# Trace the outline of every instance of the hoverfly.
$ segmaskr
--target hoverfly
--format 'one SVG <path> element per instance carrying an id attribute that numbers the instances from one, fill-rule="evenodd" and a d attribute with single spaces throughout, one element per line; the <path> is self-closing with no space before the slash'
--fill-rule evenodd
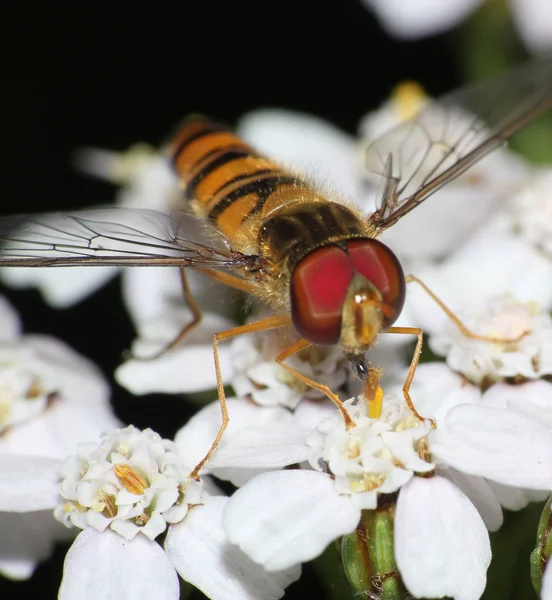
<path id="1" fill-rule="evenodd" d="M 273 309 L 273 316 L 214 335 L 213 347 L 222 424 L 210 450 L 193 471 L 195 478 L 216 448 L 227 425 L 228 417 L 218 355 L 218 342 L 245 333 L 292 326 L 300 339 L 274 359 L 299 379 L 327 395 L 341 411 L 347 425 L 353 424 L 340 399 L 328 388 L 308 378 L 283 361 L 312 345 L 339 345 L 362 379 L 371 380 L 364 356 L 374 344 L 380 332 L 417 335 L 418 341 L 403 391 L 410 408 L 420 418 L 410 400 L 409 390 L 423 344 L 421 329 L 393 326 L 403 306 L 407 281 L 418 281 L 462 329 L 462 325 L 421 281 L 405 275 L 394 253 L 376 238 L 433 193 L 465 171 L 552 105 L 552 59 L 541 59 L 444 97 L 372 143 L 363 153 L 364 169 L 382 177 L 384 184 L 377 209 L 367 216 L 353 206 L 319 193 L 316 187 L 260 154 L 226 128 L 198 116 L 184 121 L 169 146 L 169 155 L 190 207 L 189 213 L 165 214 L 149 210 L 109 208 L 61 214 L 21 215 L 0 219 L 0 266 L 35 267 L 98 266 L 175 266 L 181 269 L 184 294 L 195 318 L 168 348 L 175 346 L 202 316 L 187 286 L 186 268 L 194 268 L 212 278 L 261 299 Z"/>

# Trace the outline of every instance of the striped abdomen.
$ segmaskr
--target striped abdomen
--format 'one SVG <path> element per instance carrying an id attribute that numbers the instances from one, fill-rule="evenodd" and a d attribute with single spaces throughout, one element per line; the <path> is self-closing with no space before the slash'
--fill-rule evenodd
<path id="1" fill-rule="evenodd" d="M 231 132 L 205 119 L 195 118 L 187 121 L 178 132 L 171 145 L 173 164 L 182 182 L 186 199 L 190 201 L 197 215 L 207 219 L 229 238 L 235 250 L 255 253 L 261 224 L 269 215 L 291 203 L 302 202 L 321 202 L 325 200 L 317 195 L 308 185 L 285 171 L 276 163 L 260 155 L 252 148 Z"/>

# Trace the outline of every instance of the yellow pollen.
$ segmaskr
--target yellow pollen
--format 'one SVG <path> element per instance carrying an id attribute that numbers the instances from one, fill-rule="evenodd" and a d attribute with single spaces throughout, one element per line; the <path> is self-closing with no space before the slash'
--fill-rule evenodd
<path id="1" fill-rule="evenodd" d="M 142 476 L 141 476 L 128 465 L 120 463 L 116 465 L 113 470 L 115 475 L 126 490 L 133 494 L 141 495 L 149 485 Z"/>
<path id="2" fill-rule="evenodd" d="M 395 112 L 400 122 L 409 120 L 415 116 L 427 101 L 427 95 L 419 83 L 412 81 L 405 81 L 394 88 L 392 95 L 392 104 Z"/>
<path id="3" fill-rule="evenodd" d="M 39 385 L 36 380 L 31 383 L 26 393 L 26 398 L 29 399 L 33 399 L 37 398 L 41 396 L 43 392 L 42 388 Z"/>
<path id="4" fill-rule="evenodd" d="M 99 512 L 104 514 L 108 518 L 114 518 L 117 514 L 117 508 L 114 497 L 101 492 L 95 497 L 91 507 L 95 512 Z"/>
<path id="5" fill-rule="evenodd" d="M 146 525 L 150 519 L 151 517 L 145 513 L 142 513 L 142 514 L 136 517 L 135 521 L 137 525 Z"/>
<path id="6" fill-rule="evenodd" d="M 418 454 L 421 459 L 427 461 L 425 462 L 430 462 L 430 458 L 429 447 L 426 439 L 425 437 L 421 439 L 420 440 L 418 444 Z"/>
<path id="7" fill-rule="evenodd" d="M 379 385 L 374 393 L 374 397 L 368 400 L 368 416 L 373 419 L 378 419 L 381 417 L 383 401 L 383 390 Z"/>
<path id="8" fill-rule="evenodd" d="M 352 492 L 357 493 L 363 492 L 372 491 L 376 489 L 382 485 L 386 478 L 386 476 L 383 472 L 379 474 L 364 474 L 362 480 L 354 481 L 350 483 L 349 487 Z"/>
<path id="9" fill-rule="evenodd" d="M 76 505 L 71 502 L 65 502 L 63 506 L 63 512 L 66 513 L 72 513 L 77 511 L 78 509 Z"/>

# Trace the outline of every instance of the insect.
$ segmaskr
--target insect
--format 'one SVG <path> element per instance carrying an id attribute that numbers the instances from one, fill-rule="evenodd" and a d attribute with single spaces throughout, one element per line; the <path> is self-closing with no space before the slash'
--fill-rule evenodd
<path id="1" fill-rule="evenodd" d="M 286 359 L 312 345 L 339 345 L 362 379 L 371 380 L 365 357 L 381 332 L 416 335 L 418 341 L 403 390 L 408 406 L 421 419 L 410 400 L 409 391 L 422 347 L 422 331 L 417 328 L 393 326 L 404 305 L 406 282 L 417 281 L 466 334 L 474 337 L 431 291 L 413 276 L 406 277 L 394 253 L 376 238 L 449 181 L 453 180 L 552 105 L 552 59 L 542 59 L 514 69 L 495 78 L 450 94 L 376 140 L 364 151 L 364 170 L 378 174 L 385 182 L 376 211 L 366 216 L 352 205 L 326 196 L 314 185 L 258 153 L 229 130 L 199 116 L 186 119 L 174 137 L 168 151 L 191 211 L 167 215 L 156 211 L 111 208 L 56 214 L 21 215 L 0 219 L 0 266 L 35 267 L 99 266 L 180 266 L 185 299 L 193 311 L 193 320 L 165 350 L 175 346 L 202 317 L 187 285 L 186 268 L 194 268 L 214 279 L 261 299 L 273 309 L 273 316 L 214 335 L 213 347 L 222 423 L 212 447 L 192 473 L 195 478 L 215 450 L 228 423 L 228 417 L 218 354 L 218 342 L 241 334 L 292 326 L 300 339 L 274 359 L 302 381 L 327 395 L 340 409 L 347 425 L 354 425 L 340 400 L 330 389 L 306 377 L 285 363 Z"/>

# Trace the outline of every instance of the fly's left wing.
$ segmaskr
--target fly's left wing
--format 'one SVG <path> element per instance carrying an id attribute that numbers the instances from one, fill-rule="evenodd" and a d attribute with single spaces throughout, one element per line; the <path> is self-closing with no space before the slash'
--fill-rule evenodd
<path id="1" fill-rule="evenodd" d="M 377 139 L 366 148 L 363 158 L 366 174 L 383 177 L 384 187 L 377 209 L 370 218 L 376 230 L 382 231 L 392 225 L 447 183 L 459 176 L 535 118 L 552 107 L 552 57 L 547 57 L 513 69 L 495 77 L 451 93 L 436 101 L 429 101 L 417 115 Z"/>
<path id="2" fill-rule="evenodd" d="M 173 266 L 209 269 L 253 269 L 257 258 L 232 251 L 225 237 L 217 231 L 189 214 L 182 213 L 166 214 L 155 211 L 142 209 L 106 208 L 77 211 L 70 213 L 50 213 L 12 216 L 0 218 L 0 267 L 136 266 Z"/>

